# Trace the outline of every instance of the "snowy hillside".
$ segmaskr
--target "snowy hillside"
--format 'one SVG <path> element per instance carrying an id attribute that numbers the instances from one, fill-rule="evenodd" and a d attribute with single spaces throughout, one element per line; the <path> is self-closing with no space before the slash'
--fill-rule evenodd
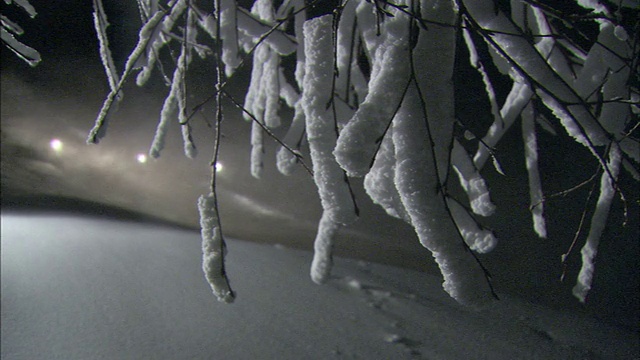
<path id="1" fill-rule="evenodd" d="M 461 307 L 441 289 L 441 278 L 409 270 L 337 258 L 331 280 L 324 286 L 315 285 L 308 276 L 312 253 L 229 239 L 228 269 L 238 297 L 235 304 L 228 305 L 216 302 L 202 274 L 200 239 L 198 232 L 153 225 L 65 215 L 36 215 L 3 211 L 2 217 L 2 359 L 425 359 L 637 359 L 640 355 L 638 334 L 607 325 L 579 313 L 553 310 L 505 296 L 492 307 L 479 311 Z"/>

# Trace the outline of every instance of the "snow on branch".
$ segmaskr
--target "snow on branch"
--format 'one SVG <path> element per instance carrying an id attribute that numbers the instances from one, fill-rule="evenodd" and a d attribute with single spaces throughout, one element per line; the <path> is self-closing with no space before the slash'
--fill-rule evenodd
<path id="1" fill-rule="evenodd" d="M 373 202 L 381 206 L 389 215 L 403 220 L 411 225 L 411 219 L 406 210 L 402 202 L 394 181 L 396 165 L 395 149 L 393 141 L 393 128 L 391 128 L 384 137 L 372 168 L 369 173 L 365 176 L 364 183 L 365 190 Z"/>
<path id="2" fill-rule="evenodd" d="M 577 282 L 573 289 L 573 295 L 584 303 L 593 281 L 593 274 L 595 270 L 595 258 L 597 254 L 597 249 L 607 221 L 608 216 L 616 190 L 614 185 L 617 179 L 619 171 L 621 159 L 620 149 L 616 143 L 612 143 L 609 152 L 609 159 L 608 164 L 610 172 L 603 172 L 601 177 L 600 186 L 600 193 L 591 222 L 590 230 L 585 243 L 581 251 L 582 259 L 582 265 Z"/>
<path id="3" fill-rule="evenodd" d="M 530 208 L 533 218 L 534 229 L 540 238 L 546 238 L 547 234 L 545 220 L 543 215 L 544 203 L 544 199 L 538 166 L 538 147 L 534 121 L 535 115 L 532 103 L 528 103 L 522 114 L 522 130 L 524 146 L 530 193 Z"/>
<path id="4" fill-rule="evenodd" d="M 326 283 L 330 276 L 333 263 L 332 256 L 334 241 L 338 231 L 341 225 L 332 220 L 329 212 L 325 211 L 319 223 L 316 238 L 314 242 L 314 254 L 310 272 L 311 278 L 315 283 L 320 284 Z"/>
<path id="5" fill-rule="evenodd" d="M 119 76 L 111 54 L 107 33 L 107 28 L 109 24 L 103 7 L 102 0 L 93 0 L 94 14 L 93 12 L 94 20 L 94 24 L 99 42 L 99 47 L 100 57 L 107 76 L 108 82 L 111 90 L 116 91 L 119 81 Z M 118 95 L 122 97 L 122 92 Z"/>
<path id="6" fill-rule="evenodd" d="M 475 214 L 486 216 L 492 215 L 495 210 L 495 206 L 491 201 L 488 187 L 484 179 L 471 160 L 469 155 L 460 143 L 454 139 L 451 157 L 451 162 L 454 170 L 458 176 L 461 185 L 467 194 L 471 208 Z"/>
<path id="7" fill-rule="evenodd" d="M 240 58 L 238 46 L 238 33 L 237 10 L 237 5 L 235 0 L 221 0 L 219 3 L 221 7 L 219 12 L 221 17 L 220 22 L 220 38 L 222 41 L 222 60 L 225 65 L 225 73 L 227 77 L 231 76 L 240 63 L 241 58 Z"/>
<path id="8" fill-rule="evenodd" d="M 296 41 L 282 31 L 277 29 L 273 29 L 273 26 L 252 15 L 246 10 L 242 8 L 238 8 L 237 17 L 238 30 L 244 34 L 248 39 L 261 39 L 266 33 L 270 34 L 263 41 L 276 51 L 279 55 L 287 55 L 296 51 Z"/>
<path id="9" fill-rule="evenodd" d="M 435 164 L 434 148 L 426 141 L 429 137 L 417 92 L 415 86 L 411 86 L 400 110 L 394 119 L 392 132 L 396 162 L 394 181 L 405 209 L 422 245 L 430 251 L 438 265 L 444 278 L 443 288 L 455 299 L 461 303 L 469 305 L 480 305 L 490 300 L 491 296 L 484 274 L 478 264 L 463 244 L 462 239 L 440 192 L 441 186 L 437 173 L 433 171 Z"/>
<path id="10" fill-rule="evenodd" d="M 169 95 L 166 98 L 162 108 L 160 119 L 149 153 L 152 158 L 158 158 L 161 152 L 164 147 L 165 139 L 169 124 L 172 119 L 178 120 L 183 131 L 183 139 L 185 143 L 185 153 L 187 157 L 193 158 L 195 155 L 195 147 L 192 142 L 188 130 L 190 125 L 185 123 L 186 101 L 186 82 L 185 78 L 191 59 L 190 53 L 192 48 L 189 41 L 189 37 L 193 37 L 194 27 L 192 21 L 193 17 L 189 16 L 187 20 L 186 33 L 183 40 L 183 44 L 172 79 Z"/>
<path id="11" fill-rule="evenodd" d="M 41 57 L 38 51 L 30 47 L 19 41 L 16 37 L 17 36 L 23 35 L 24 31 L 19 25 L 12 21 L 4 15 L 0 15 L 0 21 L 1 25 L 0 32 L 0 37 L 5 46 L 17 56 L 28 64 L 33 67 L 37 66 L 41 60 Z M 37 14 L 35 8 L 26 0 L 14 0 L 13 2 L 24 10 L 33 19 Z M 5 0 L 6 4 L 11 4 L 12 0 Z"/>
<path id="12" fill-rule="evenodd" d="M 111 89 L 99 113 L 94 126 L 91 130 L 86 143 L 97 144 L 106 134 L 106 130 L 109 116 L 113 111 L 112 107 L 114 103 L 119 97 L 119 93 L 124 83 L 130 74 L 139 58 L 143 55 L 152 36 L 155 32 L 160 22 L 165 16 L 166 12 L 159 10 L 147 22 L 141 29 L 139 33 L 139 41 L 127 60 L 124 70 L 116 89 Z"/>
<path id="13" fill-rule="evenodd" d="M 331 269 L 331 252 L 338 227 L 354 222 L 358 211 L 352 198 L 350 186 L 343 171 L 337 163 L 332 153 L 336 143 L 336 120 L 328 108 L 332 95 L 333 54 L 332 29 L 333 19 L 332 15 L 325 15 L 305 22 L 303 30 L 305 39 L 305 72 L 303 84 L 302 105 L 305 114 L 307 135 L 313 164 L 314 178 L 321 200 L 323 212 L 314 246 L 315 250 L 311 273 L 313 281 L 320 284 L 326 281 Z"/>
<path id="14" fill-rule="evenodd" d="M 224 259 L 227 250 L 222 234 L 215 194 L 211 193 L 210 194 L 201 196 L 198 200 L 198 208 L 200 215 L 200 220 L 202 239 L 202 246 L 203 258 L 202 267 L 206 278 L 211 287 L 212 291 L 219 301 L 229 303 L 234 301 L 235 295 L 230 286 L 226 273 Z"/>
<path id="15" fill-rule="evenodd" d="M 156 29 L 150 40 L 150 44 L 146 49 L 145 56 L 139 58 L 135 67 L 141 67 L 142 69 L 136 79 L 136 83 L 140 86 L 144 85 L 148 80 L 152 71 L 155 66 L 160 54 L 160 50 L 171 40 L 171 36 L 169 36 L 176 22 L 182 15 L 185 11 L 187 7 L 187 0 L 178 0 L 172 7 L 168 15 L 163 18 L 161 26 Z"/>
<path id="16" fill-rule="evenodd" d="M 349 176 L 364 176 L 369 170 L 380 143 L 402 99 L 409 81 L 410 69 L 406 63 L 409 56 L 409 20 L 407 16 L 400 14 L 385 21 L 382 35 L 382 41 L 372 56 L 372 71 L 368 94 L 354 115 L 341 132 L 334 153 L 337 160 L 341 167 L 346 170 Z"/>

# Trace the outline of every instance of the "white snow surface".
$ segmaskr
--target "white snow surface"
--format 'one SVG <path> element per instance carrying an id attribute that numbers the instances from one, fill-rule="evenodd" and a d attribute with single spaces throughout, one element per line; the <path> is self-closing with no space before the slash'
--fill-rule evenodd
<path id="1" fill-rule="evenodd" d="M 200 238 L 198 232 L 155 225 L 55 214 L 2 213 L 1 295 L 1 359 L 8 359 L 441 359 L 637 359 L 640 354 L 638 334 L 612 327 L 580 314 L 553 310 L 508 297 L 481 311 L 473 311 L 459 305 L 442 291 L 439 277 L 404 269 L 336 258 L 332 279 L 323 286 L 316 285 L 307 276 L 312 253 L 236 240 L 229 240 L 228 272 L 239 299 L 232 305 L 217 303 L 200 270 Z"/>

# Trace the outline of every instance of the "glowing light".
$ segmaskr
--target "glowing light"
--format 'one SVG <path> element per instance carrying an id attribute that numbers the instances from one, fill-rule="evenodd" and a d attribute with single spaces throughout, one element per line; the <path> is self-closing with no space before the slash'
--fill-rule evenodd
<path id="1" fill-rule="evenodd" d="M 50 142 L 50 146 L 54 151 L 59 152 L 62 150 L 63 146 L 63 144 L 61 140 L 57 139 L 52 139 Z"/>
<path id="2" fill-rule="evenodd" d="M 223 167 L 222 163 L 216 162 L 215 166 L 216 172 L 218 172 L 222 171 Z"/>
<path id="3" fill-rule="evenodd" d="M 147 162 L 147 155 L 142 153 L 139 153 L 136 158 L 139 163 L 143 164 Z"/>

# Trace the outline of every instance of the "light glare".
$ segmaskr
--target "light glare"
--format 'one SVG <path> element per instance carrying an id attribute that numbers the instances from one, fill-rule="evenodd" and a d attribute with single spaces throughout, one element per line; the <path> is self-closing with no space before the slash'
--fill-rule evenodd
<path id="1" fill-rule="evenodd" d="M 63 146 L 63 144 L 61 140 L 57 139 L 52 139 L 50 143 L 50 146 L 54 151 L 59 152 L 62 150 Z"/>
<path id="2" fill-rule="evenodd" d="M 137 155 L 137 161 L 142 164 L 146 163 L 147 161 L 147 156 L 145 154 L 141 153 Z"/>
<path id="3" fill-rule="evenodd" d="M 216 162 L 215 166 L 216 172 L 218 172 L 222 171 L 223 167 L 222 163 Z"/>

